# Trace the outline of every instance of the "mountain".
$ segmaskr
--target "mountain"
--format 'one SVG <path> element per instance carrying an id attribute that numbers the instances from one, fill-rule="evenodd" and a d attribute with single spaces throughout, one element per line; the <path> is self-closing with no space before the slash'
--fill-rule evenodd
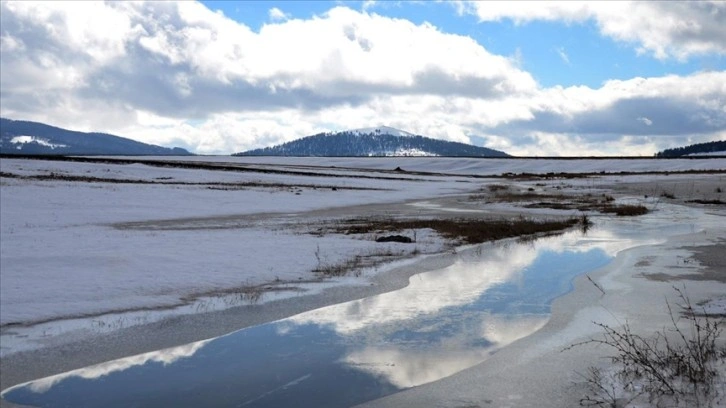
<path id="1" fill-rule="evenodd" d="M 101 133 L 87 133 L 68 130 L 36 122 L 11 120 L 0 117 L 0 154 L 77 155 L 190 155 L 191 153 L 181 148 L 167 148 L 143 143 L 117 136 Z"/>
<path id="2" fill-rule="evenodd" d="M 659 152 L 654 156 L 661 158 L 666 158 L 696 155 L 722 155 L 726 156 L 726 140 L 722 141 L 717 141 L 695 144 L 683 147 L 668 149 Z"/>
<path id="3" fill-rule="evenodd" d="M 436 156 L 459 157 L 509 157 L 506 153 L 492 149 L 456 142 L 445 141 L 412 134 L 408 132 L 384 126 L 380 127 L 351 130 L 334 133 L 322 133 L 306 137 L 271 147 L 256 149 L 234 154 L 236 156 L 307 156 L 358 157 L 381 156 Z"/>

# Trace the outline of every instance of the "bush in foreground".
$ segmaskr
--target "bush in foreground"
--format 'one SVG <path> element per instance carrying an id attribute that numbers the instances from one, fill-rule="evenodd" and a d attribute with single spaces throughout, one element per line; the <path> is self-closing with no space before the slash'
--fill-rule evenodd
<path id="1" fill-rule="evenodd" d="M 722 323 L 719 318 L 703 313 L 698 313 L 682 290 L 675 288 L 683 304 L 681 313 L 677 316 L 667 303 L 672 325 L 648 338 L 633 333 L 628 323 L 618 329 L 597 323 L 604 331 L 602 339 L 593 339 L 573 346 L 592 343 L 605 345 L 615 350 L 611 360 L 614 366 L 607 370 L 591 367 L 585 377 L 590 393 L 579 401 L 581 406 L 628 407 L 641 406 L 670 407 L 713 407 L 726 405 L 726 346 L 721 336 L 723 332 Z M 679 316 L 686 320 L 687 330 L 678 324 Z"/>

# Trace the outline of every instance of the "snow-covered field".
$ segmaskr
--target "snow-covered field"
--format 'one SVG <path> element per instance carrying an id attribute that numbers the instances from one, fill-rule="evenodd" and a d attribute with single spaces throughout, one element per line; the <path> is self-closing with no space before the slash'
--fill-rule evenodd
<path id="1" fill-rule="evenodd" d="M 392 170 L 398 167 L 407 171 L 486 176 L 510 173 L 534 173 L 541 174 L 551 172 L 584 173 L 652 172 L 666 171 L 707 170 L 726 170 L 726 158 L 674 159 L 627 158 L 579 159 L 548 159 L 484 158 L 400 157 L 390 158 L 376 157 L 362 158 L 318 157 L 236 157 L 214 156 L 192 156 L 184 159 L 185 161 L 227 163 L 265 167 L 265 165 L 304 168 L 312 166 L 330 171 L 339 171 L 343 169 Z M 177 160 L 172 157 L 161 157 L 153 157 L 154 160 Z"/>
<path id="2" fill-rule="evenodd" d="M 307 280 L 315 277 L 309 272 L 320 262 L 335 262 L 344 254 L 370 251 L 371 242 L 331 237 L 315 237 L 307 233 L 309 220 L 298 217 L 295 213 L 328 208 L 375 203 L 396 202 L 464 191 L 473 187 L 469 184 L 438 180 L 414 181 L 319 177 L 162 168 L 136 164 L 122 165 L 3 159 L 0 168 L 3 172 L 23 176 L 43 175 L 72 176 L 179 184 L 147 184 L 3 178 L 1 189 L 2 276 L 0 324 L 21 323 L 139 308 L 178 305 L 195 296 L 279 280 Z M 193 218 L 202 218 L 193 229 L 122 228 L 114 223 Z M 249 187 L 238 183 L 253 183 Z"/>
<path id="3" fill-rule="evenodd" d="M 244 165 L 246 171 L 225 171 L 152 166 L 144 164 L 91 163 L 3 158 L 0 164 L 2 173 L 0 220 L 2 285 L 0 289 L 0 324 L 27 323 L 134 309 L 183 305 L 198 297 L 273 282 L 307 281 L 316 277 L 311 271 L 322 264 L 334 264 L 352 256 L 387 251 L 402 255 L 415 249 L 396 243 L 385 244 L 337 235 L 318 236 L 310 235 L 322 215 L 308 212 L 380 203 L 415 213 L 427 207 L 425 199 L 473 191 L 492 181 L 464 176 L 515 173 L 630 171 L 718 170 L 726 168 L 726 159 L 680 160 L 561 160 L 413 158 L 264 158 L 190 157 L 182 160 Z M 434 235 L 420 238 L 414 252 L 436 252 L 444 243 Z M 389 171 L 397 167 L 416 172 L 458 174 L 462 176 L 421 175 Z M 356 209 L 346 215 L 356 217 Z M 250 170 L 275 170 L 271 173 Z"/>

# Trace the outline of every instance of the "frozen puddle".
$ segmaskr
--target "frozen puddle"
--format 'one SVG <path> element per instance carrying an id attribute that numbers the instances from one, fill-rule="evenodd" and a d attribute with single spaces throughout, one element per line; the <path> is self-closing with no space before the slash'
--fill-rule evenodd
<path id="1" fill-rule="evenodd" d="M 609 225 L 596 228 L 585 235 L 577 231 L 526 243 L 510 242 L 478 246 L 460 252 L 456 262 L 447 268 L 412 276 L 408 286 L 400 290 L 307 312 L 283 320 L 241 330 L 221 337 L 108 362 L 19 385 L 3 392 L 3 398 L 20 404 L 51 407 L 56 406 L 92 407 L 225 406 L 272 407 L 289 406 L 351 406 L 446 377 L 482 362 L 503 346 L 535 332 L 548 321 L 552 300 L 570 291 L 573 278 L 605 265 L 621 250 L 640 245 L 653 245 L 669 235 L 692 232 L 694 225 L 643 221 L 607 219 Z"/>

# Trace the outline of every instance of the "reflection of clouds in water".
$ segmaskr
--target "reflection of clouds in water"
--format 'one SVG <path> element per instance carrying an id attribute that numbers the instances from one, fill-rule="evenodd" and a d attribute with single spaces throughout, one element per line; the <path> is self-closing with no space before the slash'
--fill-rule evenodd
<path id="1" fill-rule="evenodd" d="M 122 371 L 135 366 L 140 366 L 150 362 L 157 362 L 167 365 L 171 364 L 182 358 L 190 357 L 213 339 L 206 340 L 166 349 L 147 353 L 111 361 L 45 378 L 31 382 L 24 385 L 22 384 L 12 388 L 23 387 L 27 385 L 29 389 L 37 393 L 43 393 L 47 391 L 56 384 L 70 377 L 80 377 L 86 379 L 95 379 L 118 371 Z"/>
<path id="2" fill-rule="evenodd" d="M 435 348 L 415 350 L 395 346 L 367 347 L 350 353 L 341 361 L 357 369 L 385 379 L 399 388 L 408 388 L 439 380 L 483 362 L 493 351 L 519 339 L 528 336 L 543 327 L 548 320 L 546 316 L 515 316 L 507 317 L 486 315 L 482 323 L 483 337 L 492 343 L 481 347 L 473 347 L 466 342 L 466 333 L 460 333 Z"/>
<path id="3" fill-rule="evenodd" d="M 509 344 L 519 339 L 527 336 L 542 328 L 549 320 L 548 316 L 540 315 L 514 315 L 504 316 L 492 315 L 485 318 L 482 324 L 482 337 L 499 347 Z"/>
<path id="4" fill-rule="evenodd" d="M 542 239 L 535 242 L 535 246 L 541 251 L 550 251 L 558 253 L 568 252 L 577 253 L 582 253 L 597 249 L 601 250 L 609 256 L 613 257 L 619 252 L 637 245 L 652 244 L 659 241 L 653 238 L 645 239 L 642 237 L 627 237 L 621 233 L 607 227 L 601 226 L 597 226 L 584 235 L 578 230 L 572 230 L 565 233 L 560 236 Z"/>
<path id="5" fill-rule="evenodd" d="M 610 255 L 635 245 L 636 240 L 619 238 L 615 233 L 604 228 L 600 228 L 594 233 L 584 237 L 579 231 L 570 231 L 559 236 L 541 239 L 529 244 L 512 243 L 482 246 L 481 255 L 475 248 L 463 254 L 457 262 L 444 269 L 411 276 L 409 286 L 397 291 L 320 309 L 294 316 L 290 320 L 299 324 L 311 323 L 332 326 L 339 334 L 349 334 L 373 325 L 407 321 L 416 316 L 435 313 L 444 308 L 469 304 L 497 284 L 517 280 L 525 268 L 533 263 L 542 252 L 550 251 L 558 253 L 569 252 L 582 253 L 599 249 Z M 641 239 L 638 244 L 644 243 Z"/>
<path id="6" fill-rule="evenodd" d="M 416 316 L 434 313 L 446 307 L 468 304 L 480 297 L 483 292 L 494 285 L 513 279 L 515 273 L 521 272 L 523 268 L 535 259 L 536 251 L 523 246 L 498 247 L 482 255 L 480 262 L 471 262 L 460 260 L 443 270 L 416 275 L 411 278 L 409 286 L 399 290 L 356 301 L 327 307 L 302 314 L 289 319 L 299 324 L 313 323 L 323 325 L 331 325 L 339 334 L 350 334 L 369 326 L 408 320 Z"/>
<path id="7" fill-rule="evenodd" d="M 487 353 L 486 348 L 482 349 L 448 350 L 444 352 L 399 350 L 395 348 L 374 348 L 370 347 L 352 353 L 345 357 L 344 362 L 353 367 L 378 377 L 382 377 L 399 388 L 407 388 L 435 381 L 456 373 L 481 362 L 486 359 Z"/>
<path id="8" fill-rule="evenodd" d="M 524 244 L 512 242 L 483 246 L 481 251 L 475 248 L 462 252 L 458 261 L 445 269 L 412 276 L 409 286 L 398 291 L 301 314 L 289 320 L 298 324 L 312 323 L 329 326 L 341 335 L 367 339 L 362 348 L 354 349 L 341 361 L 357 369 L 385 379 L 399 388 L 412 387 L 441 379 L 483 362 L 492 352 L 532 333 L 543 327 L 550 317 L 543 315 L 505 315 L 483 312 L 477 319 L 477 329 L 471 331 L 462 316 L 440 313 L 442 309 L 470 304 L 497 284 L 518 281 L 523 277 L 523 273 L 543 252 L 566 253 L 584 253 L 597 250 L 613 256 L 620 251 L 646 242 L 616 233 L 606 227 L 584 237 L 578 230 Z M 391 334 L 408 329 L 417 333 L 439 333 L 438 339 L 420 348 L 404 342 L 399 344 Z M 439 313 L 435 321 L 421 320 L 422 316 Z M 656 242 L 650 238 L 647 243 Z"/>

